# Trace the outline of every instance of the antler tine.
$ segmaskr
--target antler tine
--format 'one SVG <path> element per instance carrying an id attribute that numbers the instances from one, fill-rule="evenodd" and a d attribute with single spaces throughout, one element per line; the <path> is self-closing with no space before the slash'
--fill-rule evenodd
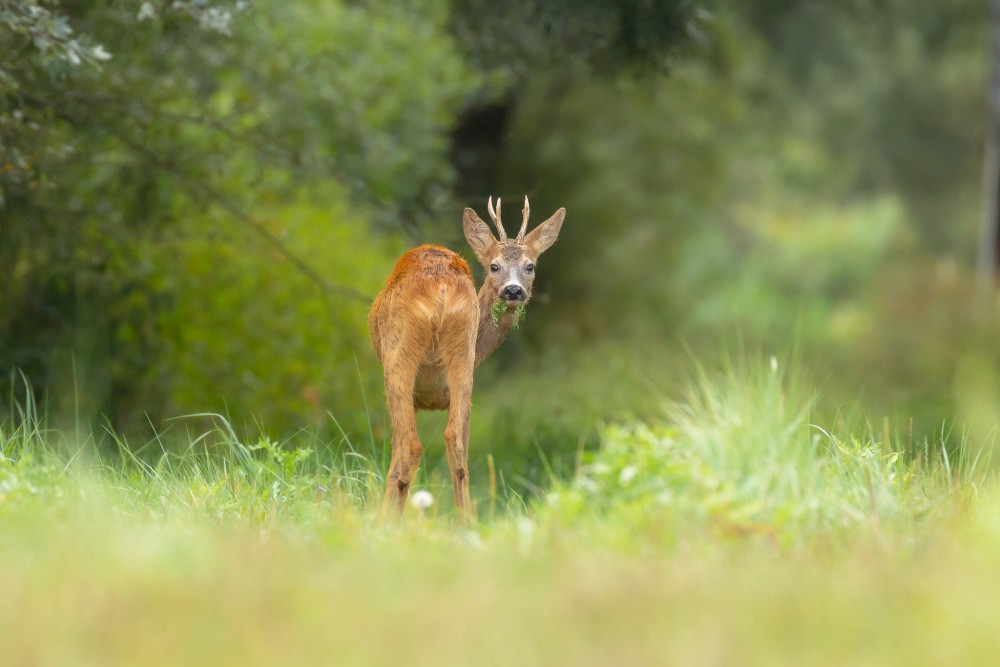
<path id="1" fill-rule="evenodd" d="M 492 196 L 489 197 L 488 204 L 488 208 L 490 216 L 498 232 L 500 242 L 504 243 L 508 241 L 508 238 L 501 222 L 501 198 L 498 197 L 496 208 L 494 211 L 492 200 Z"/>
<path id="2" fill-rule="evenodd" d="M 523 243 L 529 217 L 530 208 L 527 195 L 525 196 L 524 206 L 522 210 L 522 224 L 516 239 L 518 243 Z"/>

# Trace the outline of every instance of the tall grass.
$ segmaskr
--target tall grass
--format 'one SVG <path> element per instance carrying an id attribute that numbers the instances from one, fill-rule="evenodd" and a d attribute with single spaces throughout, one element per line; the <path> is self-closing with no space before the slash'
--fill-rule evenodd
<path id="1" fill-rule="evenodd" d="M 550 468 L 543 451 L 536 451 L 537 466 L 548 471 L 547 486 L 536 486 L 534 499 L 507 488 L 503 472 L 490 469 L 491 479 L 478 479 L 480 505 L 488 518 L 523 515 L 566 526 L 582 516 L 610 543 L 615 532 L 628 541 L 637 525 L 648 531 L 646 539 L 670 544 L 690 533 L 761 538 L 784 548 L 808 547 L 867 536 L 886 543 L 905 544 L 920 532 L 920 522 L 953 511 L 990 478 L 989 448 L 974 453 L 961 446 L 956 454 L 940 443 L 924 442 L 922 448 L 892 441 L 886 425 L 877 439 L 868 427 L 854 431 L 842 422 L 837 429 L 815 422 L 813 393 L 803 388 L 794 364 L 744 355 L 713 372 L 696 364 L 684 398 L 665 402 L 661 419 L 629 420 L 602 427 L 599 448 L 582 455 L 574 470 Z M 138 447 L 107 431 L 101 446 L 95 433 L 75 442 L 67 434 L 48 428 L 28 393 L 0 423 L 4 508 L 22 491 L 44 498 L 42 490 L 92 486 L 114 502 L 118 512 L 162 518 L 198 518 L 231 523 L 310 522 L 333 508 L 363 514 L 373 513 L 381 496 L 387 450 L 372 439 L 359 446 L 342 431 L 338 442 L 325 442 L 305 431 L 281 441 L 242 438 L 222 414 L 191 415 L 191 423 L 214 425 L 199 433 L 185 433 L 181 447 L 158 436 Z M 432 468 L 420 481 L 441 497 L 449 496 L 449 479 Z"/>
<path id="2" fill-rule="evenodd" d="M 966 452 L 960 462 L 953 461 L 943 443 L 926 443 L 916 459 L 887 438 L 878 439 L 870 432 L 840 434 L 814 421 L 813 396 L 800 386 L 798 374 L 773 358 L 752 360 L 743 358 L 714 373 L 698 366 L 684 399 L 666 403 L 662 420 L 651 423 L 636 421 L 610 425 L 603 430 L 600 449 L 588 457 L 574 481 L 559 484 L 548 502 L 564 521 L 577 516 L 597 517 L 601 534 L 616 534 L 625 542 L 632 541 L 636 531 L 671 544 L 690 535 L 753 538 L 787 549 L 839 546 L 859 539 L 900 548 L 910 546 L 921 532 L 921 523 L 934 515 L 951 513 L 988 473 L 980 454 Z"/>
<path id="3" fill-rule="evenodd" d="M 271 525 L 308 525 L 337 508 L 363 513 L 380 495 L 382 480 L 378 454 L 372 449 L 362 453 L 345 437 L 336 450 L 305 431 L 286 441 L 276 442 L 263 435 L 251 441 L 241 437 L 224 416 L 215 414 L 190 415 L 192 423 L 214 425 L 198 434 L 186 433 L 180 446 L 174 433 L 169 444 L 159 435 L 136 447 L 111 431 L 81 435 L 78 428 L 71 434 L 48 428 L 28 390 L 24 399 L 11 401 L 12 408 L 0 424 L 0 513 L 78 511 L 96 510 L 117 518 L 129 517 L 168 522 L 208 521 L 226 525 L 260 526 Z"/>

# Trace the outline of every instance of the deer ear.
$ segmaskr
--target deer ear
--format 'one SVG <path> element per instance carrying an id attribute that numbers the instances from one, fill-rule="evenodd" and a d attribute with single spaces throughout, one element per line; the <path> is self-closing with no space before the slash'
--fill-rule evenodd
<path id="1" fill-rule="evenodd" d="M 465 238 L 482 264 L 487 262 L 486 253 L 491 246 L 497 242 L 488 226 L 478 217 L 473 209 L 469 208 L 465 208 L 463 216 L 463 226 Z"/>
<path id="2" fill-rule="evenodd" d="M 525 243 L 536 256 L 548 249 L 557 239 L 560 230 L 565 217 L 566 209 L 561 208 L 552 215 L 552 216 L 537 227 L 525 237 Z"/>

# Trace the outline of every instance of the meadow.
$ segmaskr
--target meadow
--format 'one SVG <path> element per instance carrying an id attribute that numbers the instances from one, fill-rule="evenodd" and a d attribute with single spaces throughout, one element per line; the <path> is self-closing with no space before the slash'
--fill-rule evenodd
<path id="1" fill-rule="evenodd" d="M 437 500 L 426 512 L 410 506 L 402 522 L 379 519 L 385 443 L 363 438 L 322 443 L 306 431 L 281 442 L 241 439 L 221 415 L 202 433 L 177 428 L 162 437 L 187 442 L 184 450 L 153 440 L 145 445 L 50 428 L 39 408 L 23 398 L 0 425 L 0 627 L 5 665 L 201 664 L 476 665 L 733 664 L 988 664 L 1000 649 L 994 592 L 1000 584 L 1000 508 L 988 443 L 966 443 L 959 454 L 933 441 L 910 443 L 888 425 L 844 418 L 832 425 L 815 423 L 817 397 L 783 359 L 750 355 L 714 368 L 695 366 L 685 392 L 664 404 L 661 418 L 605 424 L 596 448 L 581 451 L 574 471 L 551 475 L 545 486 L 528 495 L 506 487 L 492 463 L 472 473 L 479 521 L 465 528 L 453 519 L 447 477 L 429 465 L 417 483 Z"/>
<path id="2" fill-rule="evenodd" d="M 1000 521 L 996 439 L 1000 413 L 1000 301 L 990 279 L 987 173 L 1000 113 L 990 107 L 991 41 L 1000 29 L 982 2 L 604 0 L 514 1 L 189 0 L 100 3 L 24 0 L 0 3 L 0 382 L 0 488 L 0 665 L 907 665 L 994 664 L 999 653 Z M 522 197 L 530 196 L 534 219 L 565 206 L 567 224 L 540 263 L 525 323 L 476 371 L 469 466 L 477 523 L 456 523 L 438 413 L 418 417 L 426 452 L 414 488 L 435 498 L 424 511 L 409 505 L 402 522 L 379 518 L 390 436 L 380 366 L 370 344 L 366 314 L 401 252 L 420 243 L 444 244 L 475 262 L 462 231 L 462 210 L 503 196 L 511 225 Z"/>

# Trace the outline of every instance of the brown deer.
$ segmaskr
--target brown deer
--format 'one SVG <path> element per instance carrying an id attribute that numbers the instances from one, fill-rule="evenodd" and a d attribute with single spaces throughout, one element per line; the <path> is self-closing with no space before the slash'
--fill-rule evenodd
<path id="1" fill-rule="evenodd" d="M 521 229 L 515 239 L 509 239 L 502 225 L 500 198 L 494 211 L 491 196 L 487 207 L 500 238 L 496 238 L 471 208 L 463 210 L 464 235 L 487 274 L 477 295 L 470 267 L 458 254 L 442 246 L 422 245 L 403 253 L 370 310 L 369 323 L 373 347 L 383 366 L 387 402 L 392 428 L 392 454 L 383 504 L 383 514 L 391 508 L 402 513 L 423 449 L 418 437 L 415 410 L 449 410 L 444 436 L 458 513 L 464 521 L 472 518 L 467 465 L 473 370 L 501 344 L 518 321 L 531 294 L 537 257 L 555 242 L 566 214 L 563 207 L 526 236 L 530 204 L 525 196 Z"/>

